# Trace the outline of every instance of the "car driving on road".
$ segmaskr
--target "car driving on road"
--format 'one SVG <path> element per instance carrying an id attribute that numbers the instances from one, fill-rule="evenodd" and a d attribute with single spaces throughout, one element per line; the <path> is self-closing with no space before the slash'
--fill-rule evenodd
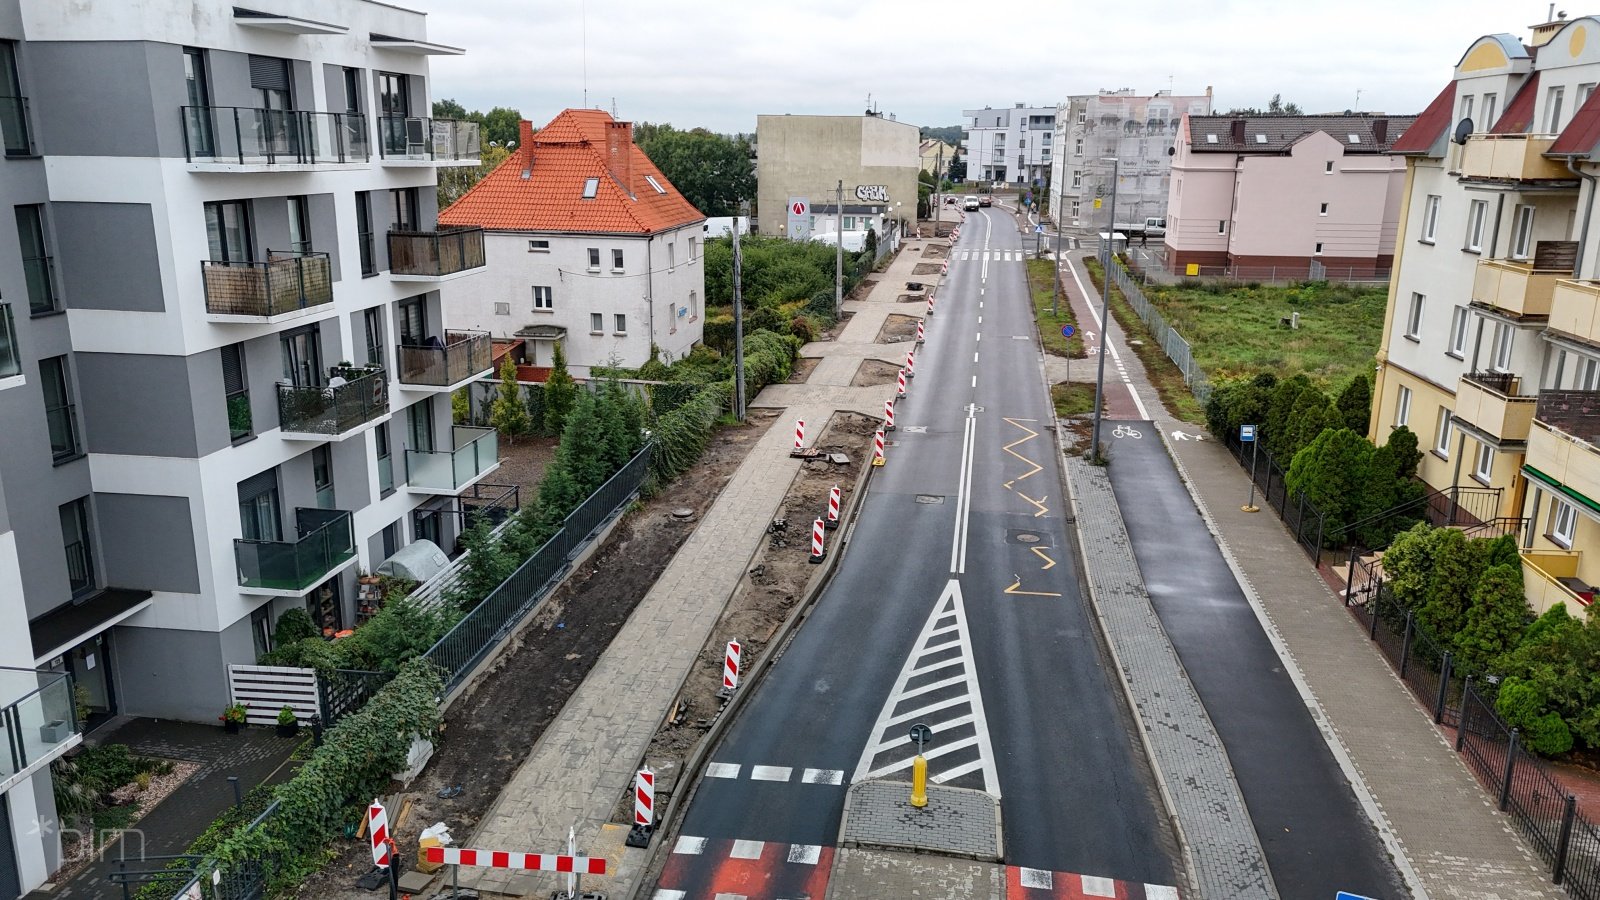
<path id="1" fill-rule="evenodd" d="M 966 197 L 962 205 L 963 210 L 971 211 L 979 209 L 980 205 L 980 200 L 975 197 Z"/>

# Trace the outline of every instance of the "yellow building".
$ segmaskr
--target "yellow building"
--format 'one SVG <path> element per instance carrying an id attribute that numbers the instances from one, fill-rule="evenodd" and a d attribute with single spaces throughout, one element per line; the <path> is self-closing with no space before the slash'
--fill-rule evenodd
<path id="1" fill-rule="evenodd" d="M 923 171 L 936 176 L 942 172 L 947 172 L 956 152 L 954 147 L 941 140 L 933 138 L 926 138 L 921 141 L 919 147 L 920 164 Z"/>
<path id="2" fill-rule="evenodd" d="M 1401 424 L 1414 431 L 1425 454 L 1419 474 L 1432 488 L 1473 494 L 1485 534 L 1516 533 L 1522 548 L 1527 596 L 1536 613 L 1560 601 L 1581 616 L 1600 577 L 1600 333 L 1600 282 L 1596 282 L 1600 211 L 1594 203 L 1600 133 L 1600 20 L 1586 17 L 1537 25 L 1528 44 L 1509 34 L 1488 35 L 1473 42 L 1456 65 L 1451 82 L 1393 147 L 1408 163 L 1369 433 L 1379 443 Z"/>

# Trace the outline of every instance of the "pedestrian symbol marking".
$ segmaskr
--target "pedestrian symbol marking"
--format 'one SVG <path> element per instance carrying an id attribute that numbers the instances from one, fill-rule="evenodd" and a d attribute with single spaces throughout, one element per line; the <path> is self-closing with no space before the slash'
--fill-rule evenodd
<path id="1" fill-rule="evenodd" d="M 1175 429 L 1170 435 L 1174 440 L 1181 441 L 1187 441 L 1189 440 L 1202 441 L 1204 435 L 1199 433 L 1191 435 Z"/>
<path id="2" fill-rule="evenodd" d="M 1041 222 L 1040 224 L 1036 224 L 1035 229 L 1035 234 L 1043 234 L 1045 230 L 1043 225 Z"/>

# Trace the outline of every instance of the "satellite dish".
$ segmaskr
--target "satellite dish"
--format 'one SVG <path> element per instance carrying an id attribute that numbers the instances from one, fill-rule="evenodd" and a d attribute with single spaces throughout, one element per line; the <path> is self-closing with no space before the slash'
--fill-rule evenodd
<path id="1" fill-rule="evenodd" d="M 1455 143 L 1465 145 L 1469 136 L 1474 132 L 1474 123 L 1470 117 L 1465 117 L 1459 122 L 1454 131 L 1452 139 Z"/>
<path id="2" fill-rule="evenodd" d="M 1175 155 L 1175 146 L 1169 146 L 1167 149 L 1167 155 L 1171 156 Z"/>

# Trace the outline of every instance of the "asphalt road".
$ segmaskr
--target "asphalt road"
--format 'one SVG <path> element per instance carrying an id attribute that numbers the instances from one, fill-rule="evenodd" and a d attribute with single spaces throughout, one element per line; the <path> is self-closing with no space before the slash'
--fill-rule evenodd
<path id="1" fill-rule="evenodd" d="M 1364 896 L 1394 898 L 1408 895 L 1376 833 L 1208 531 L 1151 422 L 1129 422 L 1142 436 L 1111 433 L 1109 473 L 1146 585 L 1160 619 L 1225 746 L 1281 896 L 1286 900 L 1333 897 L 1340 890 Z"/>
<path id="2" fill-rule="evenodd" d="M 990 251 L 980 257 L 951 263 L 908 396 L 897 407 L 898 431 L 862 505 L 847 555 L 811 615 L 730 729 L 685 815 L 683 835 L 828 847 L 835 842 L 848 784 L 859 777 L 905 778 L 914 748 L 901 735 L 917 720 L 934 728 L 929 770 L 933 781 L 984 790 L 1001 798 L 1008 864 L 1161 884 L 1174 884 L 1174 850 L 1146 764 L 1081 596 L 1066 526 L 1054 438 L 1027 301 L 1019 236 L 1011 216 L 997 210 L 969 214 L 958 248 Z M 713 886 L 718 859 L 674 857 L 675 887 L 693 896 Z"/>

